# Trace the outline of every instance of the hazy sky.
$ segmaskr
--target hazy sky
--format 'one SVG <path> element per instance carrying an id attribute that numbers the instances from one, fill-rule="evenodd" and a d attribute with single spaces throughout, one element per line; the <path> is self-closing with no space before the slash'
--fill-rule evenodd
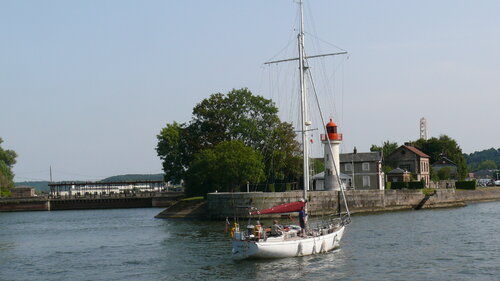
<path id="1" fill-rule="evenodd" d="M 283 118 L 288 119 L 285 98 L 265 87 L 269 69 L 261 64 L 276 55 L 278 59 L 287 56 L 280 52 L 296 35 L 297 6 L 292 0 L 214 1 L 2 1 L 0 5 L 0 137 L 4 138 L 3 149 L 14 149 L 19 155 L 14 170 L 17 180 L 47 180 L 52 166 L 54 180 L 95 180 L 116 174 L 161 172 L 161 163 L 155 152 L 156 136 L 165 123 L 189 121 L 194 104 L 216 92 L 226 92 L 233 88 L 248 87 L 253 93 L 277 100 Z M 448 135 L 457 140 L 465 153 L 500 146 L 499 114 L 500 102 L 500 1 L 401 1 L 397 0 L 349 1 L 313 0 L 306 4 L 306 29 L 327 42 L 349 51 L 349 57 L 332 62 L 342 70 L 336 73 L 335 100 L 341 102 L 328 115 L 335 115 L 344 136 L 343 150 L 351 151 L 354 145 L 361 151 L 368 151 L 370 146 L 388 140 L 399 142 L 418 139 L 419 119 L 426 116 L 429 136 Z M 326 52 L 339 50 L 326 43 L 320 49 Z"/>

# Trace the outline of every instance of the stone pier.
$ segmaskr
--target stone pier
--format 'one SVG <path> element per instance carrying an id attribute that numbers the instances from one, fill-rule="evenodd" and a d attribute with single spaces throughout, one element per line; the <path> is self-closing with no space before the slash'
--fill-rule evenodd
<path id="1" fill-rule="evenodd" d="M 495 200 L 500 200 L 500 189 L 480 195 L 474 196 L 477 191 L 473 191 L 469 194 L 453 189 L 437 189 L 434 195 L 426 197 L 421 190 L 355 190 L 345 191 L 346 198 L 350 211 L 354 213 L 367 212 L 389 211 L 422 208 L 454 207 L 465 206 L 467 201 L 472 198 L 479 200 L 482 198 L 498 198 Z M 249 207 L 253 207 L 256 209 L 265 209 L 276 205 L 293 202 L 302 199 L 302 191 L 289 191 L 291 192 L 274 193 L 254 192 L 246 193 L 242 192 L 238 193 L 212 193 L 207 195 L 207 210 L 208 216 L 212 219 L 222 219 L 236 217 L 244 218 L 249 216 Z M 340 191 L 312 191 L 308 193 L 308 210 L 311 215 L 324 215 L 341 212 L 345 212 L 345 209 Z M 266 215 L 271 218 L 274 215 Z"/>

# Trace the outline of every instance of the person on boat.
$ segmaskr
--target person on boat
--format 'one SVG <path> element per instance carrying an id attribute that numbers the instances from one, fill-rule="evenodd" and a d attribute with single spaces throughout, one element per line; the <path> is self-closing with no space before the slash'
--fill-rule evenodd
<path id="1" fill-rule="evenodd" d="M 271 227 L 271 232 L 270 236 L 275 236 L 273 237 L 281 236 L 282 234 L 282 227 L 279 225 L 277 220 L 275 220 L 274 219 L 273 224 Z"/>
<path id="2" fill-rule="evenodd" d="M 254 230 L 254 234 L 258 239 L 263 238 L 264 234 L 263 236 L 263 224 L 262 226 L 259 220 L 257 220 L 256 223 Z"/>
<path id="3" fill-rule="evenodd" d="M 305 236 L 306 225 L 307 219 L 307 214 L 305 210 L 305 206 L 303 206 L 299 212 L 299 223 L 301 228 L 301 232 L 300 234 L 301 236 Z"/>

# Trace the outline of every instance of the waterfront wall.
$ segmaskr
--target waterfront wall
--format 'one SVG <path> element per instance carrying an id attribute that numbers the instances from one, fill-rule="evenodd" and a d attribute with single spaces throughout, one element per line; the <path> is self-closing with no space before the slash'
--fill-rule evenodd
<path id="1" fill-rule="evenodd" d="M 5 198 L 0 199 L 0 212 L 24 211 L 46 211 L 50 210 L 50 202 L 46 199 L 33 199 Z"/>
<path id="2" fill-rule="evenodd" d="M 456 193 L 457 198 L 469 202 L 495 201 L 500 200 L 500 189 L 494 188 L 480 188 L 482 189 L 472 190 L 457 190 Z"/>
<path id="3" fill-rule="evenodd" d="M 45 197 L 19 198 L 2 198 L 0 201 L 0 212 L 4 211 L 38 211 L 61 210 L 97 209 L 122 208 L 166 207 L 170 206 L 185 196 L 182 192 L 167 192 L 159 194 L 140 194 L 133 196 L 114 196 L 102 197 L 98 196 L 86 197 L 71 197 L 49 198 Z"/>
<path id="4" fill-rule="evenodd" d="M 424 195 L 421 190 L 355 190 L 345 191 L 346 198 L 350 211 L 354 213 L 364 212 L 388 211 L 421 208 L 430 208 L 460 206 L 465 206 L 468 197 L 466 193 L 458 196 L 455 189 L 438 189 L 434 195 L 430 196 Z M 249 207 L 251 206 L 257 209 L 265 209 L 277 205 L 297 201 L 302 198 L 302 191 L 290 191 L 292 192 L 272 193 L 257 192 L 245 193 L 212 193 L 207 195 L 207 208 L 210 219 L 220 219 L 228 217 L 248 217 Z M 308 210 L 310 214 L 317 215 L 325 215 L 345 210 L 342 197 L 340 191 L 312 191 L 308 193 Z M 500 190 L 492 193 L 500 198 Z M 275 217 L 278 215 L 266 215 L 269 217 Z"/>
<path id="5" fill-rule="evenodd" d="M 152 206 L 152 198 L 131 197 L 129 198 L 106 198 L 108 199 L 100 198 L 64 199 L 50 199 L 50 210 L 67 210 L 90 209 L 99 209 L 122 208 L 143 208 Z"/>

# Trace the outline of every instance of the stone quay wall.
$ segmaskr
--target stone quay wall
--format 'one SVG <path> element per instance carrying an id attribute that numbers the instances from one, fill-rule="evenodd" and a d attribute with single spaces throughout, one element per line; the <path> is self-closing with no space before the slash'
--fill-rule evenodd
<path id="1" fill-rule="evenodd" d="M 125 208 L 163 207 L 169 207 L 185 195 L 181 192 L 167 192 L 156 194 L 142 194 L 134 196 L 120 196 L 102 197 L 96 196 L 90 197 L 68 197 L 52 198 L 42 197 L 20 198 L 0 198 L 0 212 L 21 211 L 39 211 L 62 210 L 98 209 Z"/>
<path id="2" fill-rule="evenodd" d="M 6 198 L 2 198 L 0 201 L 0 212 L 26 211 L 46 211 L 50 210 L 50 202 L 46 199 L 41 198 L 41 199 L 36 198 L 32 199 Z"/>
<path id="3" fill-rule="evenodd" d="M 500 188 L 479 188 L 481 189 L 471 190 L 457 190 L 456 193 L 457 198 L 468 202 L 477 202 L 496 201 L 500 200 Z"/>
<path id="4" fill-rule="evenodd" d="M 478 191 L 465 192 L 452 189 L 437 189 L 435 194 L 431 196 L 424 195 L 421 190 L 354 190 L 344 191 L 349 208 L 352 213 L 387 211 L 423 208 L 456 207 L 466 205 L 466 201 L 479 201 L 488 198 L 497 198 L 491 200 L 500 200 L 500 190 L 474 195 Z M 211 193 L 207 195 L 207 209 L 210 219 L 220 219 L 236 217 L 249 217 L 250 206 L 258 210 L 269 208 L 276 205 L 298 201 L 302 198 L 302 191 L 292 191 L 279 193 L 265 192 L 235 193 Z M 308 196 L 308 212 L 313 215 L 324 215 L 346 211 L 340 191 L 309 191 Z M 261 217 L 279 217 L 279 215 L 266 215 Z"/>

